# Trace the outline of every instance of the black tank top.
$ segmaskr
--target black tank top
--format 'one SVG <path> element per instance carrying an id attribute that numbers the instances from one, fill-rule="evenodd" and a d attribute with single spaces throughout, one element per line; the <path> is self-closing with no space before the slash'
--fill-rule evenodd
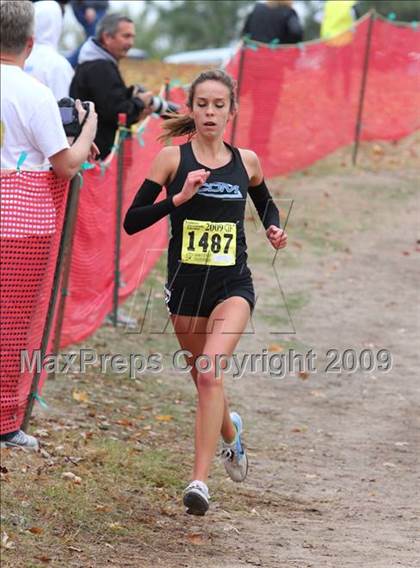
<path id="1" fill-rule="evenodd" d="M 196 195 L 187 202 L 177 208 L 170 214 L 171 226 L 171 235 L 168 252 L 168 280 L 171 281 L 175 275 L 184 275 L 200 273 L 210 270 L 216 275 L 227 269 L 233 273 L 245 270 L 247 257 L 244 224 L 244 217 L 249 178 L 238 149 L 224 142 L 231 152 L 231 160 L 224 166 L 214 169 L 209 168 L 199 163 L 196 159 L 190 142 L 180 146 L 180 163 L 174 179 L 167 187 L 167 196 L 172 196 L 180 192 L 187 176 L 190 171 L 204 168 L 211 172 L 205 184 L 200 187 Z M 181 260 L 181 255 L 184 225 L 185 220 L 219 223 L 236 223 L 236 260 L 234 266 L 208 266 L 197 264 L 187 264 Z M 184 241 L 186 236 L 184 230 Z"/>

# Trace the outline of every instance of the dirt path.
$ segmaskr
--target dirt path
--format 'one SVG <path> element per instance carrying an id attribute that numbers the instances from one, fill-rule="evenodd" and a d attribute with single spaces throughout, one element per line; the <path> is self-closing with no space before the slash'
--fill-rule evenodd
<path id="1" fill-rule="evenodd" d="M 420 504 L 415 496 L 419 481 L 419 445 L 420 441 L 418 367 L 419 315 L 419 252 L 414 245 L 419 233 L 419 195 L 395 203 L 389 196 L 372 201 L 369 216 L 373 227 L 359 234 L 357 230 L 345 233 L 347 250 L 318 258 L 302 249 L 299 267 L 281 272 L 281 282 L 286 294 L 298 286 L 308 293 L 310 301 L 294 318 L 298 338 L 317 354 L 317 372 L 305 377 L 289 377 L 285 380 L 249 375 L 235 382 L 233 391 L 247 420 L 252 469 L 245 485 L 236 491 L 243 508 L 230 514 L 217 510 L 206 521 L 208 530 L 222 546 L 210 549 L 213 559 L 201 555 L 185 566 L 201 565 L 214 568 L 223 566 L 306 567 L 415 567 L 420 557 Z M 384 348 L 392 352 L 393 366 L 391 371 L 325 373 L 325 355 L 332 347 L 342 353 L 347 349 L 377 351 Z M 349 180 L 344 177 L 328 178 L 328 183 L 343 185 L 345 189 L 335 196 L 338 211 L 345 208 L 348 215 L 356 215 L 356 208 L 350 204 L 355 195 L 345 196 Z M 257 338 L 248 339 L 249 350 L 256 351 L 269 344 L 271 338 L 260 331 Z M 374 180 L 386 193 L 393 183 L 388 176 Z M 314 180 L 312 190 L 322 196 L 325 180 Z M 371 174 L 359 175 L 359 185 L 372 183 Z M 254 270 L 256 280 L 267 280 L 266 274 Z M 227 529 L 230 538 L 222 538 Z"/>
<path id="2" fill-rule="evenodd" d="M 270 568 L 351 568 L 415 568 L 420 557 L 419 454 L 420 439 L 418 370 L 419 314 L 419 194 L 415 189 L 416 171 L 413 164 L 372 166 L 349 172 L 336 160 L 314 168 L 309 173 L 273 181 L 272 188 L 295 200 L 289 226 L 290 248 L 275 262 L 294 322 L 289 321 L 260 235 L 250 236 L 251 263 L 259 296 L 254 322 L 255 333 L 247 335 L 240 345 L 241 352 L 287 355 L 292 349 L 305 355 L 311 348 L 316 357 L 316 372 L 290 374 L 283 379 L 247 372 L 241 379 L 226 378 L 230 397 L 244 417 L 251 467 L 246 483 L 237 485 L 226 479 L 222 466 L 216 465 L 209 483 L 213 498 L 210 512 L 203 519 L 186 516 L 179 504 L 179 494 L 192 460 L 191 435 L 193 392 L 187 378 L 169 373 L 133 386 L 90 377 L 64 377 L 46 386 L 45 395 L 54 408 L 48 419 L 38 411 L 34 426 L 46 430 L 46 457 L 8 455 L 7 504 L 20 510 L 3 513 L 6 531 L 16 545 L 5 552 L 5 566 L 105 566 L 211 568 L 258 566 Z M 388 350 L 393 358 L 392 371 L 325 372 L 326 353 L 335 347 L 339 353 Z M 133 349 L 138 339 L 102 329 L 88 344 L 104 350 Z M 69 468 L 82 476 L 81 488 L 64 493 L 60 473 Z M 40 499 L 22 484 L 31 480 L 46 487 Z M 30 523 L 47 527 L 37 536 L 27 534 Z M 294 326 L 297 334 L 272 335 L 279 325 L 284 332 Z M 19 502 L 32 499 L 36 502 L 30 514 Z M 154 351 L 157 338 L 145 337 L 145 346 Z M 114 441 L 112 446 L 100 446 L 105 436 Z"/>

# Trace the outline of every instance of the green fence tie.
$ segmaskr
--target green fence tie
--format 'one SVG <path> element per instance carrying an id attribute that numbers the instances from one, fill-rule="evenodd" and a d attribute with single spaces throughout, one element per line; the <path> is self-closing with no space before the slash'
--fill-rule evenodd
<path id="1" fill-rule="evenodd" d="M 85 171 L 86 170 L 90 170 L 95 168 L 95 164 L 93 164 L 87 161 L 86 161 L 81 164 L 81 170 Z"/>
<path id="2" fill-rule="evenodd" d="M 395 21 L 397 18 L 397 17 L 395 12 L 391 12 L 387 15 L 387 19 L 391 21 Z"/>
<path id="3" fill-rule="evenodd" d="M 411 23 L 411 27 L 415 29 L 418 27 L 418 22 L 416 21 L 412 21 Z"/>
<path id="4" fill-rule="evenodd" d="M 145 145 L 145 143 L 143 137 L 142 138 L 145 129 L 143 128 L 145 127 L 140 127 L 138 130 L 136 135 L 138 143 L 139 143 L 140 147 L 144 147 Z"/>
<path id="5" fill-rule="evenodd" d="M 268 45 L 270 49 L 275 49 L 279 44 L 280 43 L 278 38 L 274 38 Z"/>
<path id="6" fill-rule="evenodd" d="M 21 167 L 25 161 L 28 155 L 29 154 L 25 151 L 22 151 L 18 159 L 16 168 L 19 172 Z"/>
<path id="7" fill-rule="evenodd" d="M 255 43 L 247 42 L 245 45 L 246 48 L 254 51 L 258 51 L 258 47 Z"/>
<path id="8" fill-rule="evenodd" d="M 38 392 L 34 392 L 36 393 L 32 393 L 32 395 L 33 399 L 37 401 L 43 409 L 48 409 L 48 405 L 43 397 L 38 394 Z"/>

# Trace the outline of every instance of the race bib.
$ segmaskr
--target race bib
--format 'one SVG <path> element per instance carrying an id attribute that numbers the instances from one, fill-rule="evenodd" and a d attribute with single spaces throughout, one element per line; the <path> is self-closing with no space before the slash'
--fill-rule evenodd
<path id="1" fill-rule="evenodd" d="M 182 241 L 181 262 L 189 264 L 207 265 L 218 266 L 227 266 L 236 264 L 236 250 L 237 230 L 236 223 L 228 222 L 216 222 L 191 220 L 185 219 L 183 225 L 183 236 Z"/>

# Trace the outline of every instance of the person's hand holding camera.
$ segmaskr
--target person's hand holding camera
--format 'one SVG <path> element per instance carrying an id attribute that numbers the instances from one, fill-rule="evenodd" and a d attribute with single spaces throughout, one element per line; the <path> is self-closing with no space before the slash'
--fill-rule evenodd
<path id="1" fill-rule="evenodd" d="M 88 157 L 88 161 L 94 161 L 99 155 L 99 150 L 97 146 L 93 141 L 96 135 L 98 118 L 95 108 L 94 103 L 88 100 L 85 104 L 89 105 L 89 111 L 84 108 L 80 99 L 75 99 L 75 107 L 77 111 L 78 115 L 79 122 L 82 128 L 82 132 L 86 128 L 86 134 L 92 141 L 90 148 Z"/>
<path id="2" fill-rule="evenodd" d="M 137 99 L 141 100 L 144 105 L 144 109 L 140 112 L 139 116 L 139 120 L 141 117 L 142 119 L 152 114 L 153 110 L 152 108 L 153 94 L 151 91 L 143 92 L 139 91 L 141 90 L 136 90 L 134 94 L 134 97 L 139 98 Z"/>
<path id="3" fill-rule="evenodd" d="M 75 99 L 75 106 L 78 113 L 79 124 L 81 125 L 82 129 L 85 127 L 90 131 L 88 132 L 93 132 L 93 137 L 95 137 L 97 128 L 98 117 L 95 109 L 94 102 L 88 101 L 83 104 L 88 105 L 89 110 L 84 108 L 80 99 Z"/>

